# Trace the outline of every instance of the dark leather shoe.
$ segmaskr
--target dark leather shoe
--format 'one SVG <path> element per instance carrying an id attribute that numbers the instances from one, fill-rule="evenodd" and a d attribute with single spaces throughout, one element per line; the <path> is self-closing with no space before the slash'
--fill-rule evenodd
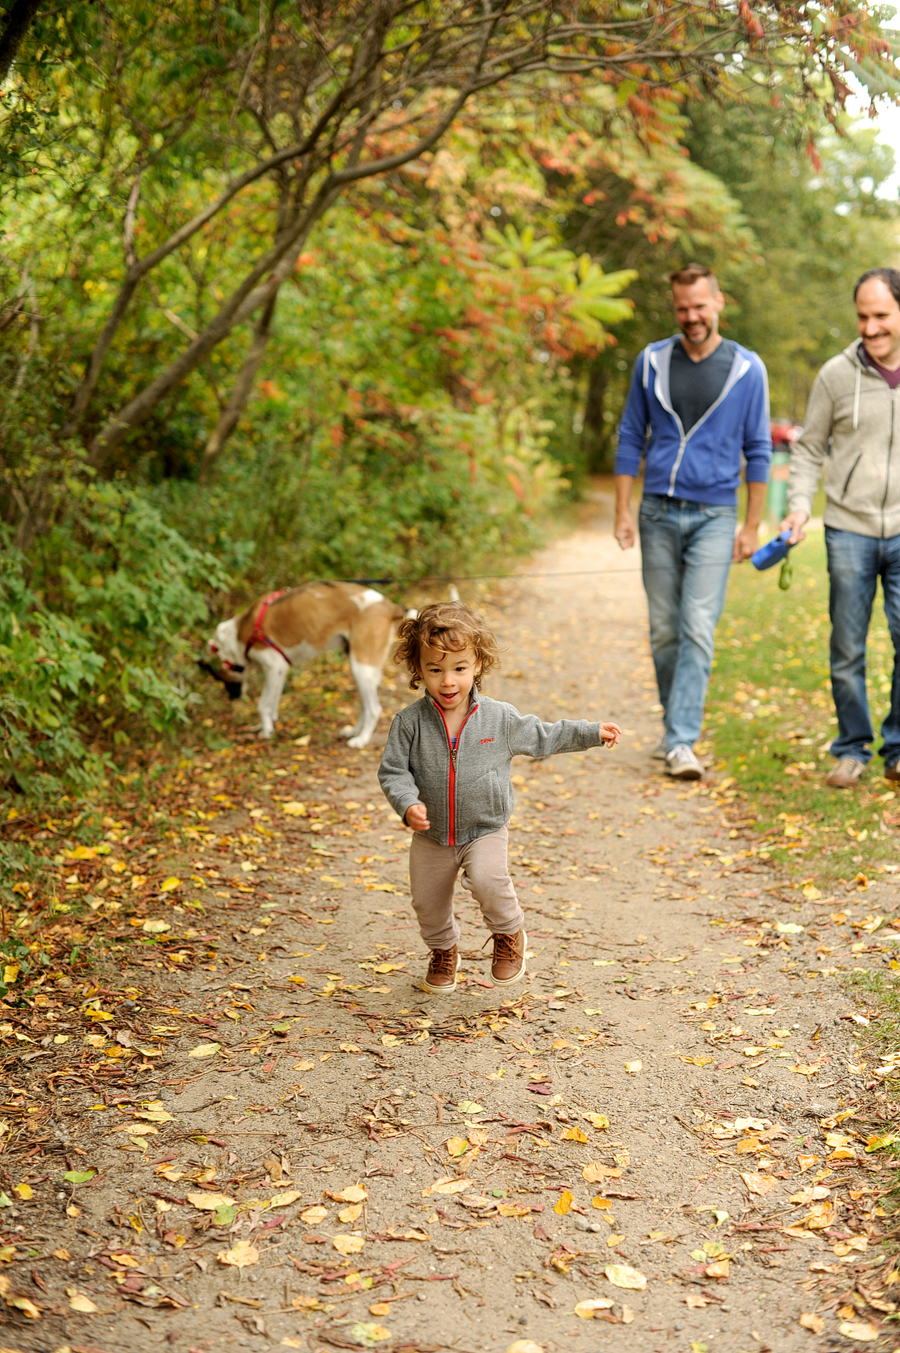
<path id="1" fill-rule="evenodd" d="M 422 988 L 431 994 L 451 994 L 456 990 L 457 982 L 456 974 L 460 964 L 457 945 L 448 950 L 432 950 L 427 972 L 421 983 Z"/>
<path id="2" fill-rule="evenodd" d="M 525 955 L 527 944 L 527 933 L 523 929 L 513 935 L 493 934 L 493 953 L 491 969 L 491 980 L 495 986 L 510 985 L 522 979 L 526 971 Z"/>

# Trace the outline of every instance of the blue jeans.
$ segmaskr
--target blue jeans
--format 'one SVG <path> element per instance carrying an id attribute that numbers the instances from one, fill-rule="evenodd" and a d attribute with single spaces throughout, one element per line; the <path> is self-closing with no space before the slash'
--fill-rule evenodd
<path id="1" fill-rule="evenodd" d="M 830 614 L 832 626 L 830 653 L 832 691 L 838 720 L 839 734 L 829 749 L 836 758 L 848 756 L 867 764 L 873 753 L 868 745 L 874 738 L 866 692 L 866 642 L 877 581 L 881 579 L 886 616 L 895 651 L 890 710 L 881 727 L 883 742 L 881 753 L 888 767 L 900 760 L 900 548 L 900 535 L 882 539 L 826 526 L 825 532 L 830 582 Z"/>
<path id="2" fill-rule="evenodd" d="M 714 631 L 723 607 L 735 539 L 736 508 L 712 506 L 645 493 L 639 513 L 643 579 L 649 607 L 650 639 L 660 699 L 663 708 L 667 751 L 680 744 L 692 745 L 700 737 L 706 692 L 712 664 Z"/>

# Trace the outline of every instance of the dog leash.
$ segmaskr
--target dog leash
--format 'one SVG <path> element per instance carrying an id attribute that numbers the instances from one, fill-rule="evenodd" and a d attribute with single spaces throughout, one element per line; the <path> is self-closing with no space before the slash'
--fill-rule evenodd
<path id="1" fill-rule="evenodd" d="M 465 581 L 535 579 L 614 575 L 630 575 L 660 572 L 684 572 L 686 565 L 672 567 L 664 566 L 655 568 L 651 567 L 595 569 L 543 572 L 466 575 L 438 575 L 430 574 L 412 578 L 401 578 L 394 576 L 341 578 L 332 581 L 368 586 L 383 585 L 413 586 L 425 583 L 441 583 L 450 584 Z"/>

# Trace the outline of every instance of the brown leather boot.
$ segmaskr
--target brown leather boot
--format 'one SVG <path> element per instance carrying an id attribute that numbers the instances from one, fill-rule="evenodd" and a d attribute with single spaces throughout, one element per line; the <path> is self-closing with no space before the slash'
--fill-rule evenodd
<path id="1" fill-rule="evenodd" d="M 457 982 L 456 974 L 460 964 L 457 945 L 447 950 L 432 950 L 427 972 L 421 983 L 422 989 L 431 994 L 451 994 L 456 990 Z"/>
<path id="2" fill-rule="evenodd" d="M 491 970 L 491 981 L 496 986 L 510 985 L 520 980 L 525 974 L 525 956 L 527 945 L 527 934 L 523 929 L 512 935 L 494 934 L 492 938 L 494 943 Z"/>

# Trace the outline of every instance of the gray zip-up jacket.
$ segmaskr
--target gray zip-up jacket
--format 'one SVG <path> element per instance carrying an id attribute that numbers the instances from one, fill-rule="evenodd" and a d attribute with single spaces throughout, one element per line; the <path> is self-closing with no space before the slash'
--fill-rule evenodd
<path id="1" fill-rule="evenodd" d="M 825 525 L 867 536 L 883 538 L 900 534 L 900 388 L 895 390 L 860 356 L 861 343 L 857 340 L 821 368 L 811 391 L 803 431 L 792 451 L 788 501 L 789 512 L 802 509 L 811 515 L 813 498 L 823 472 L 826 498 Z"/>
<path id="2" fill-rule="evenodd" d="M 427 693 L 395 715 L 377 774 L 383 791 L 401 819 L 415 802 L 423 802 L 427 808 L 431 825 L 425 834 L 442 845 L 463 845 L 507 825 L 515 805 L 510 772 L 511 757 L 522 754 L 541 759 L 555 753 L 581 751 L 601 744 L 599 722 L 562 720 L 548 725 L 532 715 L 522 716 L 512 705 L 482 696 L 473 686 L 468 713 L 457 738 L 456 751 L 452 751 L 444 714 Z"/>

